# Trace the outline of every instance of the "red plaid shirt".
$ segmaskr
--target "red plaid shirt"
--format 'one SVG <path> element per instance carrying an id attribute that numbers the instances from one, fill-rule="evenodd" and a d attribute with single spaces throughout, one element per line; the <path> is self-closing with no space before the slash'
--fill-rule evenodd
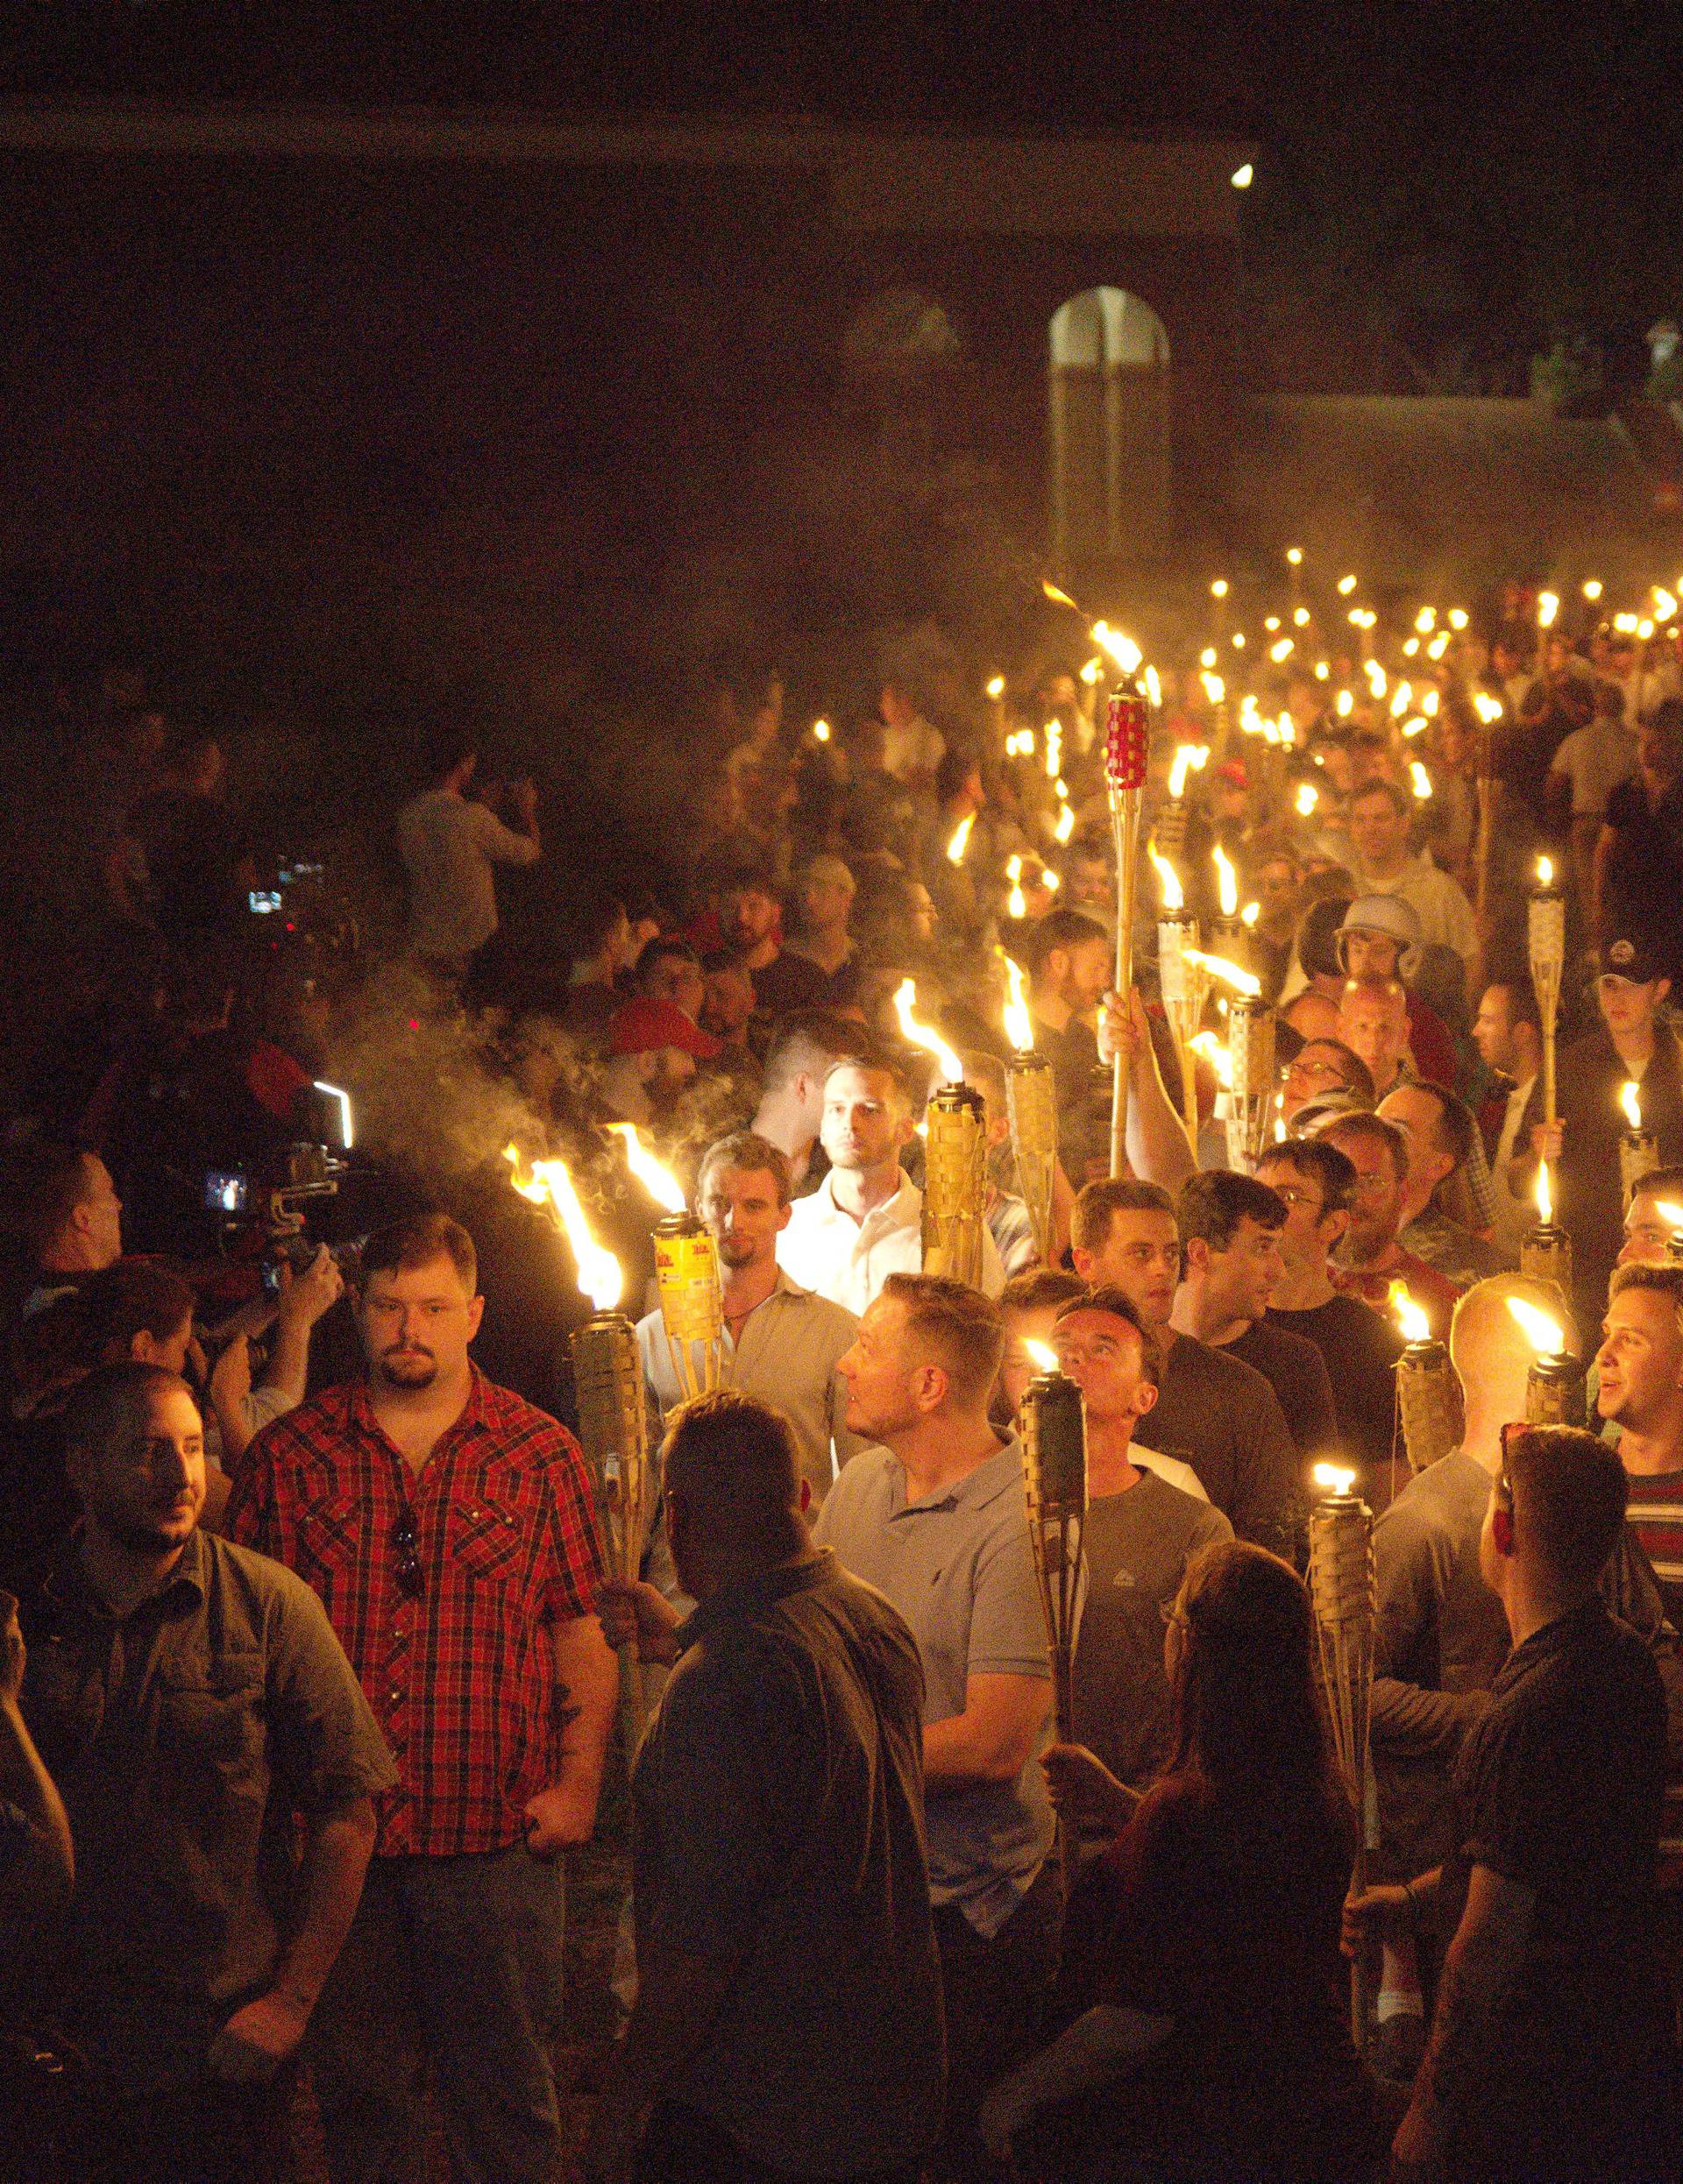
<path id="1" fill-rule="evenodd" d="M 437 1856 L 500 1850 L 522 1837 L 526 1801 L 559 1776 L 564 1694 L 557 1689 L 552 1626 L 591 1612 L 604 1570 L 587 1473 L 578 1444 L 555 1421 L 474 1372 L 468 1403 L 417 1476 L 379 1425 L 362 1381 L 329 1390 L 273 1422 L 254 1439 L 241 1465 L 226 1517 L 230 1535 L 288 1564 L 318 1592 L 400 1769 L 400 1787 L 378 1798 L 378 1854 Z M 400 1586 L 394 1533 L 405 1507 L 411 1511 L 423 1587 L 413 1599 Z"/>

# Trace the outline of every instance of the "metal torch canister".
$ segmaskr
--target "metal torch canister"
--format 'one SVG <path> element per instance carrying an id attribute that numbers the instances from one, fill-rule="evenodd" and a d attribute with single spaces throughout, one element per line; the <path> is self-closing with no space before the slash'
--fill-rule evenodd
<path id="1" fill-rule="evenodd" d="M 1398 1405 L 1406 1455 L 1410 1471 L 1417 1473 L 1459 1444 L 1463 1422 L 1460 1393 L 1445 1344 L 1433 1340 L 1410 1343 L 1399 1356 L 1395 1368 Z"/>
<path id="2" fill-rule="evenodd" d="M 1658 1142 L 1654 1133 L 1645 1130 L 1623 1131 L 1619 1144 L 1619 1163 L 1623 1202 L 1628 1207 L 1642 1178 L 1659 1166 Z"/>
<path id="3" fill-rule="evenodd" d="M 723 1310 L 719 1264 L 715 1241 L 694 1216 L 682 1212 L 666 1216 L 653 1230 L 657 1280 L 665 1334 L 679 1386 L 689 1397 L 718 1387 L 722 1376 Z"/>
<path id="4" fill-rule="evenodd" d="M 1230 1165 L 1238 1171 L 1249 1172 L 1265 1150 L 1275 1087 L 1275 1018 L 1268 1004 L 1258 996 L 1238 996 L 1230 1003 L 1228 1019 L 1228 1051 L 1232 1077 L 1227 1127 Z"/>
<path id="5" fill-rule="evenodd" d="M 938 1088 L 927 1108 L 926 1175 L 921 1222 L 923 1272 L 954 1278 L 975 1288 L 982 1286 L 984 1212 L 986 1199 L 985 1133 L 983 1098 L 969 1085 L 948 1083 Z"/>
<path id="6" fill-rule="evenodd" d="M 1556 1223 L 1540 1223 L 1523 1235 L 1520 1252 L 1520 1273 L 1527 1279 L 1554 1283 L 1565 1296 L 1572 1294 L 1573 1249 L 1569 1233 Z"/>
<path id="7" fill-rule="evenodd" d="M 1007 1116 L 1019 1186 L 1028 1209 L 1039 1255 L 1048 1266 L 1052 1259 L 1053 1199 L 1057 1153 L 1057 1109 L 1055 1079 L 1048 1060 L 1033 1052 L 1013 1053 L 1006 1066 Z"/>
<path id="8" fill-rule="evenodd" d="M 1587 1423 L 1587 1367 L 1581 1359 L 1567 1354 L 1539 1355 L 1533 1359 L 1527 1379 L 1525 1412 L 1527 1423 L 1534 1425 L 1584 1427 Z"/>

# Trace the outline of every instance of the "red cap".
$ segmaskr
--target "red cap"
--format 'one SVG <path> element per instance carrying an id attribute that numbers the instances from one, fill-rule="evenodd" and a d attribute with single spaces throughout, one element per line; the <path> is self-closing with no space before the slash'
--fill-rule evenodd
<path id="1" fill-rule="evenodd" d="M 622 1005 L 610 1019 L 607 1029 L 608 1051 L 612 1055 L 621 1056 L 671 1047 L 688 1053 L 698 1060 L 711 1060 L 721 1052 L 721 1041 L 706 1032 L 672 1002 L 639 996 Z"/>

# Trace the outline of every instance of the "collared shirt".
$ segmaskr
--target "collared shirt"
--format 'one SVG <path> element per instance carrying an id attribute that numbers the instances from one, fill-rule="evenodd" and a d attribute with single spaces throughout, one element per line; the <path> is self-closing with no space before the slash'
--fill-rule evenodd
<path id="1" fill-rule="evenodd" d="M 962 1714 L 970 1676 L 991 1673 L 1049 1678 L 1047 1650 L 1028 1536 L 1020 1442 L 1015 1436 L 959 1482 L 909 1503 L 905 1467 L 886 1450 L 870 1450 L 844 1470 L 820 1514 L 814 1535 L 856 1576 L 876 1587 L 902 1614 L 917 1641 L 926 1682 L 925 1727 Z M 927 1816 L 931 1890 L 935 1904 L 955 1904 L 984 1937 L 997 1933 L 1033 1882 L 1052 1843 L 1053 1821 L 1037 1755 L 1044 1738 L 1015 1781 L 940 1792 L 931 1798 Z"/>
<path id="2" fill-rule="evenodd" d="M 1475 952 L 1476 934 L 1472 907 L 1459 884 L 1421 851 L 1393 877 L 1380 878 L 1365 870 L 1358 862 L 1352 868 L 1361 894 L 1381 894 L 1400 897 L 1414 909 L 1420 923 L 1422 945 L 1446 947 L 1465 961 Z"/>
<path id="3" fill-rule="evenodd" d="M 267 1557 L 196 1531 L 160 1589 L 118 1619 L 85 1578 L 77 1542 L 70 1542 L 25 1612 L 27 1660 L 22 1710 L 69 1812 L 77 1859 L 75 1897 L 64 1920 L 66 2003 L 75 2032 L 126 2082 L 183 2083 L 202 2076 L 207 2043 L 233 2009 L 269 1985 L 277 1966 L 291 1891 L 293 1813 L 327 1814 L 393 1784 L 397 1774 L 349 1665 L 313 1592 Z"/>
<path id="4" fill-rule="evenodd" d="M 783 1414 L 795 1432 L 803 1477 L 811 1484 L 814 1505 L 820 1504 L 838 1470 L 865 1444 L 845 1426 L 845 1387 L 835 1370 L 837 1361 L 852 1344 L 858 1322 L 849 1311 L 798 1286 L 779 1268 L 772 1292 L 746 1317 L 739 1340 L 724 1329 L 724 1384 L 764 1400 Z M 658 1422 L 684 1396 L 661 1312 L 656 1310 L 639 1322 L 636 1331 L 645 1384 Z"/>
<path id="5" fill-rule="evenodd" d="M 411 884 L 410 939 L 419 954 L 443 958 L 471 954 L 497 930 L 494 865 L 528 865 L 538 859 L 540 845 L 530 836 L 510 829 L 486 805 L 440 789 L 416 797 L 401 809 L 397 822 L 400 849 Z"/>
<path id="6" fill-rule="evenodd" d="M 816 1192 L 794 1202 L 790 1223 L 778 1237 L 778 1262 L 797 1283 L 861 1317 L 891 1273 L 919 1273 L 922 1269 L 922 1194 L 902 1172 L 896 1193 L 857 1222 L 837 1204 L 833 1169 Z M 984 1292 L 996 1297 L 1004 1287 L 1004 1275 L 995 1244 L 984 1221 L 981 1238 Z"/>
<path id="7" fill-rule="evenodd" d="M 364 1381 L 330 1389 L 269 1426 L 247 1450 L 226 1514 L 229 1532 L 295 1568 L 319 1593 L 398 1762 L 400 1786 L 379 1801 L 379 1854 L 449 1855 L 500 1850 L 522 1838 L 526 1802 L 559 1776 L 562 1741 L 552 1627 L 591 1612 L 604 1569 L 587 1473 L 576 1442 L 552 1419 L 474 1372 L 465 1409 L 415 1474 L 378 1422 Z M 422 1580 L 416 1599 L 401 1587 L 395 1530 L 408 1514 Z"/>
<path id="8" fill-rule="evenodd" d="M 1537 1079 L 1535 1075 L 1512 1086 L 1507 1094 L 1502 1124 L 1489 1164 L 1493 1183 L 1495 1240 L 1502 1251 L 1516 1254 L 1525 1234 L 1537 1223 L 1537 1216 L 1530 1199 L 1515 1195 L 1511 1189 L 1511 1173 L 1516 1154 L 1529 1158 L 1530 1142 L 1520 1138 L 1521 1129 Z"/>
<path id="9" fill-rule="evenodd" d="M 632 1854 L 640 1960 L 655 1962 L 671 1947 L 740 1967 L 699 2047 L 667 2088 L 668 2096 L 714 2117 L 759 2161 L 792 2174 L 861 2173 L 912 2160 L 934 2140 L 942 2104 L 941 1992 L 924 1847 L 921 1740 L 923 1678 L 913 1636 L 887 1602 L 821 1551 L 734 1583 L 699 1607 L 676 1634 L 681 1652 L 641 1751 L 632 1784 Z"/>

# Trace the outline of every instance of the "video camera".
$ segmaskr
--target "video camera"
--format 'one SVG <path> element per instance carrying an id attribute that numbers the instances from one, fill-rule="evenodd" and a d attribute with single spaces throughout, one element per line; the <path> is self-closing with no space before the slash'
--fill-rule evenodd
<path id="1" fill-rule="evenodd" d="M 324 1131 L 322 1140 L 291 1144 L 255 1175 L 242 1170 L 209 1170 L 204 1175 L 202 1202 L 206 1211 L 220 1217 L 225 1237 L 260 1232 L 266 1240 L 260 1262 L 265 1293 L 276 1297 L 283 1286 L 283 1269 L 300 1273 L 314 1259 L 317 1246 L 304 1231 L 311 1205 L 336 1197 L 350 1166 L 352 1131 L 350 1097 L 342 1088 L 317 1080 L 312 1089 L 323 1097 L 318 1117 Z M 366 1235 L 331 1245 L 332 1259 L 348 1282 L 357 1279 Z"/>

